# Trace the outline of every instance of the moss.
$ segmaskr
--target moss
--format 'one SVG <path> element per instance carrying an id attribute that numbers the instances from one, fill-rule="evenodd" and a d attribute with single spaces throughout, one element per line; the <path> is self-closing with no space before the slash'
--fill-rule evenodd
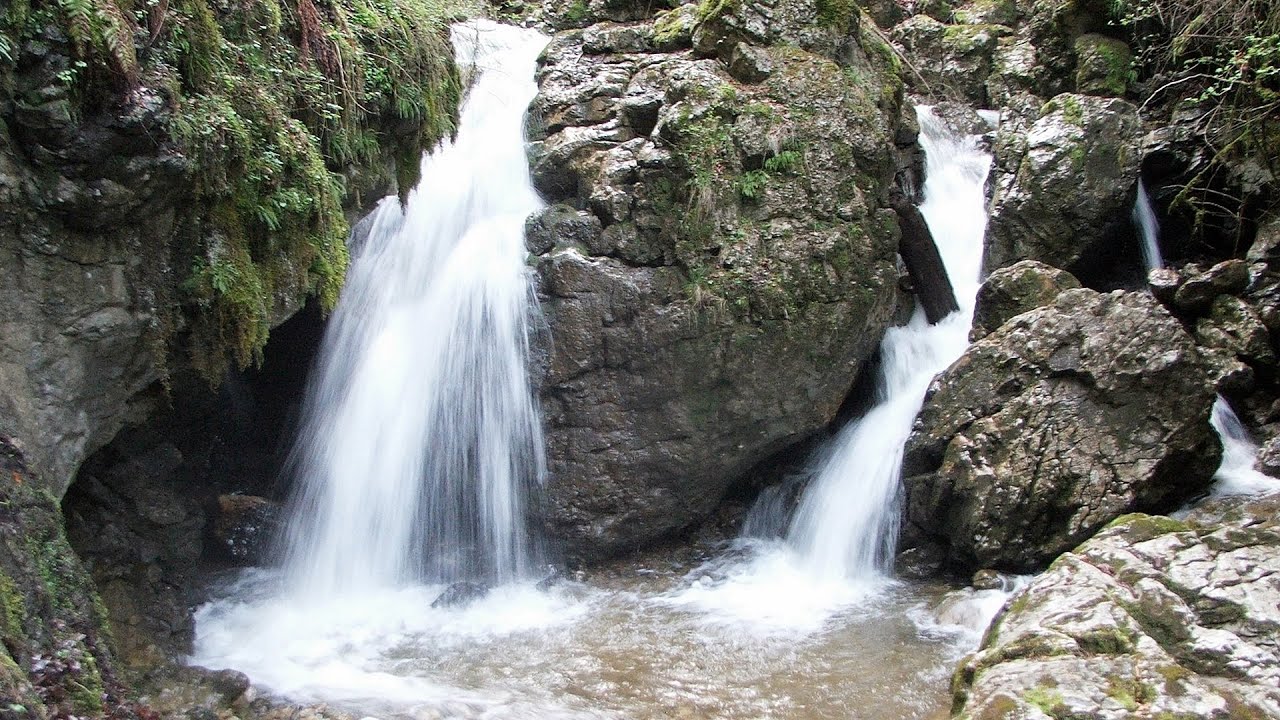
<path id="1" fill-rule="evenodd" d="M 1054 717 L 1063 703 L 1062 695 L 1057 690 L 1047 686 L 1038 686 L 1029 690 L 1024 694 L 1023 699 L 1027 703 L 1036 707 L 1046 714 Z"/>
<path id="2" fill-rule="evenodd" d="M 1191 672 L 1179 665 L 1173 664 L 1157 666 L 1156 671 L 1163 679 L 1165 694 L 1175 698 L 1183 696 L 1187 693 L 1186 680 L 1193 676 Z"/>
<path id="3" fill-rule="evenodd" d="M 653 40 L 656 46 L 660 48 L 680 46 L 688 41 L 689 27 L 681 8 L 660 12 L 655 18 L 653 28 Z"/>
<path id="4" fill-rule="evenodd" d="M 1069 123 L 1078 126 L 1083 127 L 1083 108 L 1078 98 L 1068 95 L 1063 98 L 1063 103 L 1062 107 L 1064 120 Z"/>
<path id="5" fill-rule="evenodd" d="M 574 0 L 564 11 L 565 18 L 575 25 L 581 24 L 588 20 L 590 16 L 590 10 L 588 4 L 585 0 Z"/>
<path id="6" fill-rule="evenodd" d="M 817 25 L 832 29 L 841 34 L 846 34 L 853 29 L 859 8 L 853 0 L 815 0 Z"/>
<path id="7" fill-rule="evenodd" d="M 394 159 L 401 183 L 415 182 L 420 150 L 452 132 L 461 87 L 447 39 L 447 24 L 466 0 L 248 0 L 230 5 L 209 0 L 174 0 L 140 13 L 122 12 L 120 0 L 64 0 L 32 6 L 24 0 L 0 22 L 0 71 L 25 38 L 35 37 L 51 24 L 65 31 L 77 60 L 65 76 L 80 114 L 114 106 L 120 93 L 141 84 L 165 93 L 171 111 L 167 138 L 188 163 L 196 219 L 176 245 L 179 264 L 189 267 L 185 299 L 193 312 L 193 361 L 207 378 L 216 383 L 230 362 L 243 366 L 259 359 L 277 300 L 311 292 L 331 307 L 345 275 L 347 226 L 341 203 L 348 190 L 339 171 L 383 172 L 385 157 Z M 135 53 L 135 43 L 146 39 L 146 54 Z"/>
<path id="8" fill-rule="evenodd" d="M 1127 538 L 1134 542 L 1141 542 L 1166 534 L 1191 531 L 1191 527 L 1182 522 L 1166 516 L 1150 515 L 1139 513 L 1131 513 L 1117 518 L 1107 525 L 1107 529 L 1121 529 Z"/>
<path id="9" fill-rule="evenodd" d="M 14 582 L 4 571 L 0 569 L 0 642 L 7 638 L 17 638 L 23 634 L 23 620 L 27 615 L 27 611 L 25 599 Z"/>

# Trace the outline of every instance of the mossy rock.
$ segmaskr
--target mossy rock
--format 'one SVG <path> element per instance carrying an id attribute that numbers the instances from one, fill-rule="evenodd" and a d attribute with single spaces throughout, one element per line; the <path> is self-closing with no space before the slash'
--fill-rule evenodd
<path id="1" fill-rule="evenodd" d="M 124 702 L 124 687 L 115 674 L 106 614 L 90 577 L 68 543 L 63 528 L 62 515 L 53 497 L 43 490 L 28 469 L 20 451 L 9 439 L 0 435 L 0 697 L 27 708 L 27 714 L 14 710 L 14 717 L 42 717 L 45 712 L 57 717 L 101 715 L 107 704 L 118 705 Z M 0 715 L 4 715 L 7 708 L 0 704 Z"/>
<path id="2" fill-rule="evenodd" d="M 1075 82 L 1077 92 L 1090 95 L 1123 96 L 1134 76 L 1132 52 L 1126 43 L 1117 39 L 1095 34 L 1085 34 L 1075 40 L 1076 69 Z"/>

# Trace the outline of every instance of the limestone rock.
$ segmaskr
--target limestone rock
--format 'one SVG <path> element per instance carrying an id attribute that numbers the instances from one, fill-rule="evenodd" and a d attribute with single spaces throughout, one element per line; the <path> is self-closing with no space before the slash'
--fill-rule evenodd
<path id="1" fill-rule="evenodd" d="M 1069 271 L 1085 280 L 1090 273 L 1109 271 L 1107 254 L 1116 237 L 1128 228 L 1139 170 L 1141 129 L 1136 107 L 1122 100 L 1064 93 L 1050 101 L 1024 135 L 1017 127 L 1002 129 L 997 142 L 998 163 L 995 194 L 988 234 L 988 267 L 997 268 L 1021 259 L 1034 259 Z"/>
<path id="2" fill-rule="evenodd" d="M 1173 302 L 1180 310 L 1191 313 L 1202 313 L 1219 295 L 1240 293 L 1249 285 L 1249 267 L 1243 260 L 1231 259 L 1218 263 L 1206 270 L 1193 266 L 1188 266 L 1181 271 L 1186 278 L 1174 294 Z"/>
<path id="3" fill-rule="evenodd" d="M 957 94 L 980 107 L 987 105 L 985 83 L 993 68 L 994 56 L 1000 39 L 1013 33 L 1007 26 L 995 24 L 946 24 L 926 15 L 916 15 L 893 28 L 892 37 L 911 56 L 920 76 L 914 79 L 924 84 L 919 90 L 930 95 Z"/>
<path id="4" fill-rule="evenodd" d="M 1276 359 L 1268 329 L 1251 306 L 1239 298 L 1223 294 L 1214 300 L 1207 316 L 1198 320 L 1195 331 L 1196 339 L 1203 345 L 1227 350 L 1246 363 L 1258 367 L 1273 367 Z"/>
<path id="5" fill-rule="evenodd" d="M 591 560 L 626 551 L 695 523 L 711 512 L 733 480 L 771 453 L 804 439 L 830 422 L 900 303 L 896 265 L 897 223 L 888 203 L 903 88 L 891 49 L 855 17 L 815 25 L 809 0 L 789 0 L 763 13 L 760 6 L 725 4 L 701 19 L 692 39 L 696 53 L 585 52 L 583 32 L 561 32 L 546 49 L 530 116 L 537 117 L 534 181 L 547 198 L 581 210 L 529 221 L 548 333 L 544 339 L 541 399 L 546 424 L 549 473 L 542 517 L 569 560 Z M 734 59 L 749 56 L 756 71 L 733 70 Z M 585 230 L 547 234 L 548 223 Z M 583 215 L 598 223 L 587 231 Z"/>
<path id="6" fill-rule="evenodd" d="M 1123 96 L 1127 88 L 1131 71 L 1132 53 L 1126 43 L 1117 39 L 1095 34 L 1085 34 L 1075 39 L 1074 46 L 1077 62 L 1075 81 L 1076 91 L 1083 94 L 1096 95 Z"/>
<path id="7" fill-rule="evenodd" d="M 1132 515 L 1119 519 L 1098 536 L 1060 558 L 1009 605 L 988 632 L 981 649 L 963 660 L 954 680 L 957 719 L 968 720 L 993 717 L 1187 718 L 1280 717 L 1280 649 L 1276 633 L 1280 618 L 1280 495 L 1260 500 L 1230 499 L 1191 513 L 1185 523 L 1158 516 Z"/>
<path id="8" fill-rule="evenodd" d="M 1050 304 L 1062 291 L 1080 287 L 1079 281 L 1069 273 L 1035 261 L 1025 260 L 995 271 L 984 281 L 978 292 L 975 310 L 972 338 L 976 340 L 994 331 L 1014 316 Z"/>
<path id="9" fill-rule="evenodd" d="M 1208 423 L 1219 359 L 1197 347 L 1179 323 L 1147 293 L 1098 293 L 1083 288 L 1062 292 L 1053 304 L 1018 316 L 978 342 L 935 382 L 907 446 L 903 472 L 908 496 L 908 541 L 913 533 L 950 544 L 951 561 L 969 568 L 1035 569 L 1085 539 L 1121 513 L 1172 506 L 1207 488 L 1221 451 Z"/>

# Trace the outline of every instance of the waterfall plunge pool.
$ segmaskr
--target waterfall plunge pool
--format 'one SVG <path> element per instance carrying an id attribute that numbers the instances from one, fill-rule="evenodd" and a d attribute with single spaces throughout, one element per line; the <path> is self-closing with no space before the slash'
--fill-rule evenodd
<path id="1" fill-rule="evenodd" d="M 951 593 L 948 586 L 899 581 L 837 582 L 814 579 L 781 541 L 743 540 L 707 549 L 695 560 L 649 559 L 601 569 L 540 591 L 532 581 L 497 587 L 485 598 L 465 608 L 431 608 L 444 585 L 424 585 L 332 597 L 297 597 L 284 592 L 279 572 L 255 568 L 218 578 L 210 601 L 198 610 L 195 664 L 241 670 L 250 676 L 259 692 L 288 702 L 322 702 L 354 715 L 391 720 L 430 718 L 628 718 L 749 718 L 906 720 L 946 717 L 950 704 L 949 679 L 956 660 L 977 645 L 983 629 L 1008 596 L 998 591 Z M 940 615 L 966 624 L 939 622 Z"/>

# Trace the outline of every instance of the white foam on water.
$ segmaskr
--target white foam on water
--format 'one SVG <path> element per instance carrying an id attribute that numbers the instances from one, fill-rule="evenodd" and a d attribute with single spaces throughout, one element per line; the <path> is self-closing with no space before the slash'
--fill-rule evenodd
<path id="1" fill-rule="evenodd" d="M 1248 431 L 1222 396 L 1218 396 L 1212 410 L 1211 423 L 1223 444 L 1223 456 L 1214 476 L 1216 482 L 1211 493 L 1216 496 L 1260 494 L 1280 491 L 1280 480 L 1267 475 L 1255 469 L 1258 447 L 1249 435 Z"/>

